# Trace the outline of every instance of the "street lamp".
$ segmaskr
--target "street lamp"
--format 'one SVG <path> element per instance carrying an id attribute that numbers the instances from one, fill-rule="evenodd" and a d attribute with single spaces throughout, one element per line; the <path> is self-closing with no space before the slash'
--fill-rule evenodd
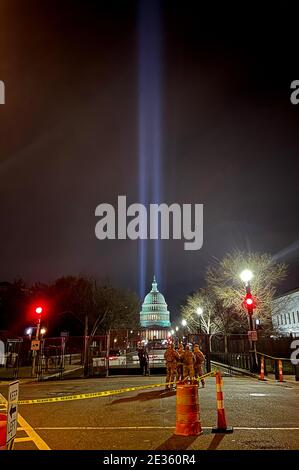
<path id="1" fill-rule="evenodd" d="M 199 334 L 201 334 L 201 318 L 202 320 L 203 309 L 200 307 L 198 307 L 196 311 L 197 314 L 199 319 Z"/>
<path id="2" fill-rule="evenodd" d="M 47 330 L 44 326 L 43 329 L 42 327 L 40 331 L 41 335 L 41 336 L 45 336 L 44 335 L 47 331 Z"/>
<path id="3" fill-rule="evenodd" d="M 179 329 L 179 328 L 177 325 L 175 329 L 176 331 L 177 333 Z"/>
<path id="4" fill-rule="evenodd" d="M 253 276 L 253 275 L 252 271 L 251 271 L 247 269 L 243 270 L 240 274 L 240 277 L 242 281 L 246 284 L 252 280 Z"/>
<path id="5" fill-rule="evenodd" d="M 187 322 L 184 318 L 181 323 L 183 327 L 183 340 L 185 337 L 186 331 L 185 329 L 187 325 Z M 187 340 L 188 342 L 188 338 L 187 336 Z"/>
<path id="6" fill-rule="evenodd" d="M 240 274 L 240 278 L 245 284 L 246 291 L 246 295 L 244 304 L 247 309 L 248 314 L 249 332 L 249 336 L 250 352 L 252 360 L 251 362 L 252 366 L 252 370 L 253 372 L 257 370 L 257 362 L 256 343 L 255 338 L 252 337 L 252 333 L 255 329 L 253 322 L 253 311 L 255 307 L 255 303 L 252 296 L 250 282 L 253 277 L 252 271 L 248 269 L 244 269 Z"/>
<path id="7" fill-rule="evenodd" d="M 33 330 L 32 327 L 30 327 L 26 329 L 26 333 L 28 336 L 31 341 L 32 331 Z"/>

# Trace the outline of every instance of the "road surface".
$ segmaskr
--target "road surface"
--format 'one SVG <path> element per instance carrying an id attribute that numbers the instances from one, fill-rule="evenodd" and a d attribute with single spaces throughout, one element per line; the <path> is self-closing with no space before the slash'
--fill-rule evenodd
<path id="1" fill-rule="evenodd" d="M 175 422 L 175 392 L 164 393 L 163 387 L 131 392 L 113 396 L 54 403 L 19 406 L 20 419 L 15 449 L 40 449 L 69 450 L 78 449 L 91 450 L 95 449 L 110 450 L 192 450 L 196 449 L 277 450 L 299 449 L 299 383 L 280 384 L 273 381 L 261 382 L 255 379 L 246 377 L 224 377 L 224 400 L 228 424 L 234 427 L 234 434 L 211 434 L 211 429 L 216 423 L 216 401 L 215 378 L 208 378 L 204 389 L 199 389 L 199 396 L 201 412 L 201 422 L 204 432 L 201 436 L 193 437 L 174 436 Z M 54 397 L 159 383 L 164 381 L 163 377 L 139 377 L 135 376 L 127 377 L 117 377 L 36 383 L 21 383 L 20 388 L 20 399 L 26 399 Z M 0 392 L 5 397 L 7 393 L 7 385 L 0 383 Z"/>

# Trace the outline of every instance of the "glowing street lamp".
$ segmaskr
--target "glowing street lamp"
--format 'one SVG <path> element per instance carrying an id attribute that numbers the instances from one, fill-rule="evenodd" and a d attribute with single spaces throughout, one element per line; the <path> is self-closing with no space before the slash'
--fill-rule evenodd
<path id="1" fill-rule="evenodd" d="M 181 323 L 183 327 L 186 327 L 187 326 L 187 322 L 184 318 Z"/>
<path id="2" fill-rule="evenodd" d="M 252 270 L 246 269 L 240 273 L 240 277 L 242 281 L 246 284 L 252 280 L 253 276 Z"/>
<path id="3" fill-rule="evenodd" d="M 44 327 L 42 327 L 40 331 L 42 337 L 47 331 L 48 330 Z"/>
<path id="4" fill-rule="evenodd" d="M 177 333 L 179 329 L 179 328 L 177 325 L 175 329 L 176 331 Z"/>
<path id="5" fill-rule="evenodd" d="M 196 311 L 197 315 L 200 316 L 203 314 L 203 309 L 200 307 L 198 307 Z"/>

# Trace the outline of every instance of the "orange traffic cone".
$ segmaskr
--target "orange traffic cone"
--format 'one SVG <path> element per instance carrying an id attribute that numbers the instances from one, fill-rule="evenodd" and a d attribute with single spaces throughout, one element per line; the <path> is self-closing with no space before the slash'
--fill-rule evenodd
<path id="1" fill-rule="evenodd" d="M 226 421 L 225 411 L 223 402 L 223 398 L 222 385 L 223 384 L 221 375 L 220 371 L 216 371 L 216 386 L 217 408 L 217 427 L 213 428 L 212 429 L 212 433 L 231 433 L 233 432 L 233 428 L 227 426 Z"/>
<path id="2" fill-rule="evenodd" d="M 188 385 L 177 383 L 176 398 L 176 426 L 175 435 L 188 436 L 199 435 L 203 433 L 200 420 L 200 413 L 198 393 L 198 384 Z"/>
<path id="3" fill-rule="evenodd" d="M 264 356 L 261 356 L 260 369 L 260 373 L 259 380 L 264 381 L 265 381 L 264 366 Z"/>
<path id="4" fill-rule="evenodd" d="M 279 382 L 284 382 L 283 375 L 283 369 L 282 362 L 279 358 L 278 362 L 279 376 Z"/>

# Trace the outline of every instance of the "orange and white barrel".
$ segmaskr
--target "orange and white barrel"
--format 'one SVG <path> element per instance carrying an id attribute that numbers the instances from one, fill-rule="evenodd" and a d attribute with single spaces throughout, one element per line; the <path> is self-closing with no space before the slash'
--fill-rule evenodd
<path id="1" fill-rule="evenodd" d="M 203 433 L 200 420 L 200 411 L 198 393 L 198 384 L 187 385 L 178 383 L 176 391 L 176 428 L 175 433 L 176 435 L 187 436 L 199 435 Z"/>

